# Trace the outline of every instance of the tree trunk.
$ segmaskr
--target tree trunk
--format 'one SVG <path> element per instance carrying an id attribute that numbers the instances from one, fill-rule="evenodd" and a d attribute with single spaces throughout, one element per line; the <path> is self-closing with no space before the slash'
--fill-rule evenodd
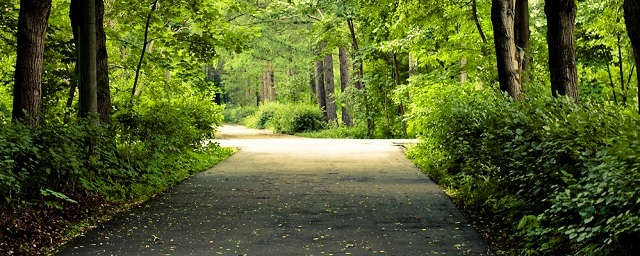
<path id="1" fill-rule="evenodd" d="M 309 75 L 309 85 L 311 93 L 310 96 L 310 101 L 312 102 L 316 100 L 316 91 L 315 72 L 315 64 L 314 67 L 310 70 Z"/>
<path id="2" fill-rule="evenodd" d="M 466 70 L 467 59 L 466 57 L 462 57 L 459 62 L 459 66 L 460 70 L 459 75 L 460 84 L 463 85 L 468 81 L 468 74 Z"/>
<path id="3" fill-rule="evenodd" d="M 271 102 L 275 102 L 276 100 L 275 78 L 275 75 L 274 70 L 272 65 L 271 64 L 268 66 L 267 75 L 267 84 L 269 95 L 268 94 L 269 99 Z"/>
<path id="4" fill-rule="evenodd" d="M 326 121 L 327 119 L 328 121 L 327 110 L 327 105 L 325 93 L 324 82 L 324 64 L 322 59 L 318 60 L 317 59 L 315 66 L 316 66 L 315 73 L 315 86 L 317 103 L 321 110 Z"/>
<path id="5" fill-rule="evenodd" d="M 36 126 L 39 122 L 39 110 L 41 98 L 41 87 L 43 72 L 43 57 L 44 51 L 46 30 L 51 7 L 51 0 L 21 0 L 18 22 L 17 43 L 17 57 L 14 76 L 15 81 L 14 86 L 12 119 L 29 126 Z"/>
<path id="6" fill-rule="evenodd" d="M 416 57 L 413 54 L 409 53 L 409 77 L 412 77 L 416 75 L 417 74 L 417 70 L 418 64 Z"/>
<path id="7" fill-rule="evenodd" d="M 623 6 L 624 12 L 625 23 L 627 28 L 627 32 L 631 42 L 634 54 L 634 59 L 637 66 L 640 62 L 640 2 L 636 0 L 624 0 Z M 637 78 L 638 88 L 640 88 L 640 73 L 640 69 L 636 72 Z M 638 91 L 638 112 L 640 115 L 640 89 Z"/>
<path id="8" fill-rule="evenodd" d="M 400 100 L 398 110 L 398 115 L 402 118 L 401 125 L 402 130 L 404 138 L 408 138 L 407 131 L 407 124 L 404 118 L 405 116 L 405 109 L 404 104 L 403 102 L 404 98 L 403 96 Z M 400 84 L 400 78 L 399 67 L 396 53 L 393 53 L 392 56 L 393 71 L 394 75 L 395 88 L 397 88 Z"/>
<path id="9" fill-rule="evenodd" d="M 364 87 L 362 80 L 363 74 L 363 65 L 361 57 L 358 61 L 354 61 L 354 70 L 356 70 L 356 75 L 357 79 L 355 85 L 356 89 L 363 89 Z M 350 32 L 352 43 L 352 47 L 355 53 L 359 55 L 359 47 L 357 39 L 353 22 L 353 20 L 349 18 L 348 21 L 347 19 Z"/>
<path id="10" fill-rule="evenodd" d="M 340 74 L 341 91 L 343 94 L 350 85 L 349 59 L 349 54 L 347 49 L 343 47 L 340 47 L 339 50 Z M 348 127 L 352 127 L 352 119 L 346 107 L 346 103 L 342 101 L 342 107 L 341 111 L 342 115 L 342 121 L 344 125 Z"/>
<path id="11" fill-rule="evenodd" d="M 477 2 L 476 0 L 472 0 L 472 13 L 474 21 L 475 24 L 482 41 L 485 45 L 487 43 L 487 39 L 484 33 L 480 22 L 478 17 L 477 10 Z"/>
<path id="12" fill-rule="evenodd" d="M 268 102 L 268 98 L 266 97 L 267 93 L 266 80 L 266 74 L 264 70 L 263 70 L 262 74 L 261 72 L 259 79 L 260 81 L 260 103 L 265 104 L 263 103 Z"/>
<path id="13" fill-rule="evenodd" d="M 574 40 L 574 30 L 577 6 L 574 0 L 545 0 L 545 13 L 547 17 L 547 40 L 549 51 L 549 65 L 552 94 L 553 96 L 564 95 L 568 96 L 575 101 L 579 101 L 578 91 L 575 47 Z"/>
<path id="14" fill-rule="evenodd" d="M 93 115 L 97 114 L 97 61 L 96 26 L 96 8 L 95 1 L 81 1 L 80 23 L 78 30 L 78 45 L 77 49 L 78 53 L 79 85 L 79 101 L 80 109 L 79 113 L 81 117 L 89 118 Z"/>
<path id="15" fill-rule="evenodd" d="M 514 40 L 514 12 L 515 0 L 492 0 L 491 16 L 492 23 L 494 30 L 494 40 L 496 51 L 497 62 L 499 81 L 501 90 L 506 92 L 514 99 L 522 99 L 519 66 L 516 55 L 518 54 Z"/>
<path id="16" fill-rule="evenodd" d="M 333 57 L 332 53 L 328 53 L 325 57 L 323 66 L 324 70 L 324 78 L 325 82 L 324 84 L 325 88 L 326 106 L 327 117 L 329 122 L 337 122 L 337 112 L 335 100 L 332 98 L 335 91 L 334 75 L 333 68 Z"/>
<path id="17" fill-rule="evenodd" d="M 528 71 L 530 67 L 530 60 L 529 56 L 530 50 L 530 45 L 529 41 L 530 37 L 529 18 L 529 0 L 516 0 L 515 13 L 515 21 L 514 30 L 515 42 L 518 52 L 518 61 L 520 64 L 520 71 Z M 526 75 L 521 73 L 522 80 L 526 80 Z"/>
<path id="18" fill-rule="evenodd" d="M 365 111 L 365 115 L 367 127 L 367 136 L 371 137 L 375 128 L 375 124 L 369 113 L 370 112 L 369 108 L 368 97 L 362 80 L 364 73 L 363 60 L 360 55 L 356 62 L 354 60 L 354 70 L 356 70 L 356 75 L 357 79 L 355 85 L 357 89 L 363 90 L 363 100 Z M 347 22 L 350 32 L 352 44 L 352 47 L 355 53 L 359 55 L 359 47 L 357 39 L 355 32 L 355 27 L 352 19 L 347 17 Z"/>
<path id="19" fill-rule="evenodd" d="M 138 83 L 140 70 L 142 65 L 148 44 L 148 33 L 153 12 L 156 10 L 157 6 L 158 0 L 154 0 L 152 7 L 148 15 L 146 20 L 144 36 L 142 49 L 139 61 L 136 70 L 133 87 L 131 93 L 132 97 L 136 96 L 136 91 Z"/>
<path id="20" fill-rule="evenodd" d="M 109 74 L 108 61 L 108 57 L 106 45 L 106 35 L 104 29 L 104 0 L 95 0 L 96 14 L 96 33 L 97 55 L 97 109 L 102 123 L 107 124 L 111 124 L 112 107 L 111 100 Z"/>

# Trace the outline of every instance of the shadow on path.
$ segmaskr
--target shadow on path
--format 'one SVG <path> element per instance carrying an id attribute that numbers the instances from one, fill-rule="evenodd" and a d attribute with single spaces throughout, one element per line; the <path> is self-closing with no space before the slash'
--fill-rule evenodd
<path id="1" fill-rule="evenodd" d="M 308 139 L 273 134 L 267 131 L 250 130 L 240 126 L 224 126 L 216 141 L 224 146 L 239 147 L 240 151 L 208 171 L 196 175 L 139 208 L 116 218 L 62 248 L 58 255 L 356 255 L 492 255 L 486 244 L 441 189 L 411 163 L 395 144 L 413 142 L 406 140 L 338 140 Z"/>

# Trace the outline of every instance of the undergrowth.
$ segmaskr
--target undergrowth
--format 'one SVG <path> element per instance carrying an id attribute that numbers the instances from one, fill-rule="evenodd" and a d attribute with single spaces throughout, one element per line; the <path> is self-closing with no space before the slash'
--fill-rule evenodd
<path id="1" fill-rule="evenodd" d="M 114 124 L 95 126 L 81 120 L 66 124 L 45 123 L 33 128 L 10 122 L 0 124 L 0 214 L 0 255 L 28 255 L 45 253 L 62 240 L 71 229 L 83 229 L 81 223 L 91 217 L 99 216 L 130 203 L 143 201 L 169 188 L 190 175 L 210 167 L 234 152 L 230 149 L 225 149 L 214 143 L 202 143 L 213 138 L 215 127 L 222 122 L 222 108 L 205 100 L 191 100 L 151 101 L 141 102 L 131 109 L 121 110 L 114 114 Z"/>
<path id="2" fill-rule="evenodd" d="M 299 103 L 295 104 L 267 103 L 260 106 L 254 114 L 244 119 L 244 124 L 251 128 L 263 129 L 268 128 L 278 133 L 291 134 L 310 131 L 316 131 L 324 128 L 325 124 L 324 118 L 322 113 L 317 107 L 310 104 L 303 104 Z"/>
<path id="3" fill-rule="evenodd" d="M 409 157 L 435 180 L 447 188 L 464 210 L 503 229 L 502 232 L 510 235 L 509 248 L 499 248 L 499 254 L 546 255 L 631 255 L 640 249 L 636 241 L 640 238 L 640 151 L 639 116 L 633 111 L 609 104 L 585 102 L 576 104 L 565 98 L 556 99 L 545 96 L 533 96 L 521 101 L 515 102 L 491 89 L 445 85 L 432 85 L 413 94 L 415 107 L 411 117 L 415 130 L 420 131 L 421 143 L 410 150 Z"/>

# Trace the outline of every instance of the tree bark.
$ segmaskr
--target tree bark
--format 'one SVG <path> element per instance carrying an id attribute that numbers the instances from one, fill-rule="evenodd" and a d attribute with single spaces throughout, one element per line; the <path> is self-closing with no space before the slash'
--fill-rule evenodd
<path id="1" fill-rule="evenodd" d="M 340 74 L 341 91 L 343 94 L 350 85 L 349 57 L 348 49 L 341 47 L 339 49 Z M 346 107 L 346 103 L 343 101 L 341 110 L 342 116 L 342 121 L 344 125 L 348 127 L 352 127 L 352 118 L 348 111 Z"/>
<path id="2" fill-rule="evenodd" d="M 81 117 L 89 118 L 93 115 L 97 114 L 97 65 L 96 22 L 96 8 L 95 1 L 81 1 L 80 22 L 78 32 L 79 43 L 77 48 L 78 54 L 79 84 L 79 101 L 80 109 L 79 113 Z"/>
<path id="3" fill-rule="evenodd" d="M 51 0 L 21 0 L 18 20 L 17 43 L 17 57 L 14 76 L 15 81 L 14 86 L 12 120 L 17 121 L 29 126 L 35 126 L 39 124 L 41 95 L 41 87 L 43 72 L 43 56 L 44 52 L 46 31 L 51 8 Z"/>
<path id="4" fill-rule="evenodd" d="M 627 32 L 631 42 L 633 50 L 636 65 L 640 64 L 640 2 L 636 0 L 624 0 L 623 6 L 624 12 L 625 23 L 627 28 Z M 638 88 L 640 88 L 640 71 L 640 67 L 636 73 L 637 77 Z M 638 90 L 638 112 L 640 115 L 640 90 Z"/>
<path id="5" fill-rule="evenodd" d="M 518 100 L 522 98 L 520 77 L 518 60 L 516 56 L 518 55 L 514 39 L 514 14 L 515 0 L 492 0 L 491 17 L 492 23 L 494 30 L 494 41 L 496 52 L 498 72 L 500 87 L 501 90 L 506 92 L 514 99 Z"/>
<path id="6" fill-rule="evenodd" d="M 328 53 L 325 57 L 323 66 L 324 70 L 324 76 L 325 84 L 324 82 L 325 89 L 326 105 L 327 117 L 329 122 L 337 122 L 337 112 L 335 100 L 332 98 L 335 91 L 334 75 L 333 68 L 333 57 L 332 53 Z"/>
<path id="7" fill-rule="evenodd" d="M 525 71 L 529 70 L 530 66 L 530 60 L 529 56 L 530 50 L 530 45 L 529 41 L 530 37 L 529 18 L 529 0 L 516 0 L 515 11 L 515 23 L 514 28 L 515 42 L 518 52 L 518 61 L 520 64 L 520 70 Z M 526 76 L 521 71 L 521 76 L 523 80 L 526 80 Z"/>
<path id="8" fill-rule="evenodd" d="M 564 95 L 568 96 L 576 102 L 579 102 L 578 89 L 578 83 L 574 37 L 574 30 L 577 6 L 574 0 L 545 0 L 545 13 L 547 17 L 547 40 L 549 51 L 549 63 L 551 86 L 553 96 Z"/>
<path id="9" fill-rule="evenodd" d="M 97 109 L 102 123 L 107 124 L 111 124 L 112 109 L 110 87 L 108 61 L 108 57 L 106 45 L 106 35 L 104 29 L 104 0 L 95 0 L 96 10 L 96 23 L 97 69 Z"/>

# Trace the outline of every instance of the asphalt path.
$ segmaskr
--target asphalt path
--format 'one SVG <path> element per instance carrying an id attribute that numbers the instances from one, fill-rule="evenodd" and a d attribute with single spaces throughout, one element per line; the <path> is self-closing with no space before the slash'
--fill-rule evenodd
<path id="1" fill-rule="evenodd" d="M 238 126 L 223 126 L 215 141 L 223 146 L 240 148 L 237 153 L 209 170 L 193 176 L 164 194 L 129 212 L 122 214 L 63 247 L 57 255 L 493 255 L 481 237 L 468 223 L 446 194 L 406 158 L 400 145 L 415 142 L 411 140 L 362 140 L 308 139 L 291 136 L 277 135 L 265 130 L 253 130 Z"/>

